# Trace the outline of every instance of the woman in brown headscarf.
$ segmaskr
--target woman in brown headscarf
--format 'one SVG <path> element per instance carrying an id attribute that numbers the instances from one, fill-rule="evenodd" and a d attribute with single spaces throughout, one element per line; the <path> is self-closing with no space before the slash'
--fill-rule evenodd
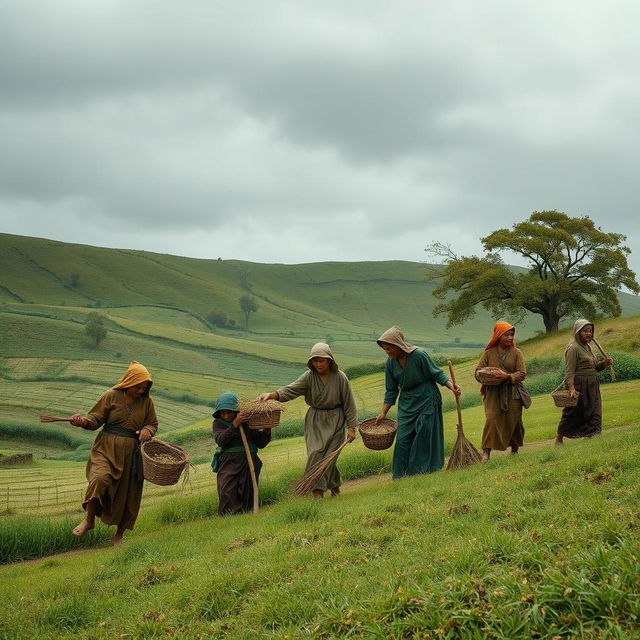
<path id="1" fill-rule="evenodd" d="M 594 324 L 584 319 L 579 319 L 574 323 L 573 332 L 573 339 L 568 345 L 565 351 L 565 381 L 572 399 L 578 397 L 578 404 L 574 407 L 564 407 L 557 433 L 556 444 L 563 444 L 563 437 L 573 438 L 590 437 L 600 433 L 602 428 L 602 404 L 597 373 L 613 363 L 613 359 L 609 357 L 603 360 L 598 361 L 590 346 L 594 333 Z"/>
<path id="2" fill-rule="evenodd" d="M 85 519 L 73 529 L 73 534 L 79 537 L 94 527 L 95 516 L 99 517 L 107 525 L 118 525 L 113 540 L 114 545 L 121 544 L 125 529 L 133 529 L 140 507 L 143 483 L 139 444 L 155 436 L 158 426 L 154 405 L 149 395 L 152 380 L 147 368 L 133 360 L 120 382 L 103 395 L 87 415 L 77 414 L 71 417 L 71 424 L 89 430 L 102 429 L 95 439 L 86 468 L 88 484 L 83 506 L 86 512 Z"/>
<path id="3" fill-rule="evenodd" d="M 317 342 L 312 348 L 307 363 L 308 369 L 297 380 L 272 392 L 259 395 L 258 400 L 276 399 L 283 403 L 303 395 L 309 408 L 306 414 L 304 424 L 305 442 L 308 454 L 306 471 L 337 449 L 345 440 L 344 425 L 348 426 L 346 440 L 353 441 L 356 436 L 355 429 L 357 425 L 357 410 L 350 383 L 346 375 L 338 367 L 329 345 Z M 340 473 L 334 461 L 318 481 L 313 490 L 314 497 L 321 498 L 328 489 L 333 496 L 339 494 L 342 481 Z"/>
<path id="4" fill-rule="evenodd" d="M 476 368 L 476 375 L 479 368 L 490 367 L 502 368 L 503 380 L 499 385 L 482 385 L 480 392 L 483 398 L 486 419 L 482 438 L 483 462 L 488 462 L 492 449 L 503 451 L 510 445 L 512 453 L 517 453 L 524 441 L 524 427 L 522 421 L 523 402 L 530 404 L 530 397 L 521 383 L 526 378 L 526 370 L 522 352 L 515 347 L 515 327 L 507 322 L 500 321 L 495 323 L 493 334 Z"/>

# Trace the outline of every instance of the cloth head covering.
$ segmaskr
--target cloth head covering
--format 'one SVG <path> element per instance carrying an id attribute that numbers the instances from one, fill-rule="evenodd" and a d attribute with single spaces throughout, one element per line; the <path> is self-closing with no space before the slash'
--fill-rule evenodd
<path id="1" fill-rule="evenodd" d="M 512 325 L 504 321 L 499 321 L 495 323 L 492 337 L 484 349 L 487 350 L 496 345 L 503 334 L 512 329 L 515 331 L 515 327 Z M 514 341 L 514 347 L 515 345 L 515 339 Z"/>
<path id="2" fill-rule="evenodd" d="M 418 347 L 410 344 L 406 341 L 404 335 L 398 326 L 393 326 L 386 331 L 377 339 L 377 344 L 382 347 L 382 343 L 385 343 L 393 345 L 399 348 L 403 351 L 408 354 L 416 350 Z"/>
<path id="3" fill-rule="evenodd" d="M 317 357 L 325 358 L 330 360 L 330 369 L 334 370 L 339 368 L 336 362 L 329 345 L 325 343 L 320 342 L 315 344 L 314 344 L 310 351 L 310 354 L 307 363 L 308 368 L 315 371 L 311 363 L 311 359 Z"/>
<path id="4" fill-rule="evenodd" d="M 584 343 L 580 340 L 579 333 L 586 325 L 591 325 L 593 329 L 593 335 L 595 335 L 595 328 L 594 323 L 586 319 L 582 318 L 575 321 L 573 328 L 573 338 L 566 347 L 569 348 L 572 344 L 577 343 L 579 346 L 592 352 L 591 345 L 588 343 Z"/>
<path id="5" fill-rule="evenodd" d="M 238 412 L 240 411 L 238 395 L 230 391 L 226 391 L 221 393 L 216 400 L 214 411 L 212 415 L 215 417 L 219 417 L 219 412 L 223 410 Z"/>
<path id="6" fill-rule="evenodd" d="M 132 387 L 144 382 L 148 382 L 149 384 L 143 396 L 148 396 L 151 387 L 153 382 L 149 372 L 145 366 L 136 361 L 131 361 L 127 370 L 118 383 L 111 388 L 116 389 L 124 389 Z"/>

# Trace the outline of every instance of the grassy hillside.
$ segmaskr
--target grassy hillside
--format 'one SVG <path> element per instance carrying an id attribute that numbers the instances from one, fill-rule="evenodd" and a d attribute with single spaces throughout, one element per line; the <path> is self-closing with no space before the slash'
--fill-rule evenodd
<path id="1" fill-rule="evenodd" d="M 570 443 L 559 449 L 548 445 L 526 449 L 518 456 L 501 456 L 484 465 L 392 482 L 386 477 L 350 489 L 338 498 L 321 501 L 289 499 L 254 516 L 209 518 L 180 525 L 144 527 L 123 547 L 67 555 L 1 568 L 0 636 L 15 639 L 115 638 L 218 638 L 222 639 L 285 638 L 361 639 L 450 638 L 489 639 L 637 638 L 640 536 L 637 515 L 640 475 L 640 433 L 636 428 L 607 432 L 597 439 Z M 146 514 L 160 523 L 166 510 Z"/>
<path id="2" fill-rule="evenodd" d="M 484 339 L 485 328 L 490 322 L 486 314 L 480 313 L 474 322 L 449 330 L 444 329 L 444 320 L 432 318 L 434 284 L 424 281 L 426 264 L 398 261 L 346 263 L 321 263 L 294 265 L 252 263 L 230 260 L 202 260 L 137 251 L 109 249 L 3 234 L 0 238 L 0 302 L 61 307 L 163 307 L 187 313 L 201 319 L 210 310 L 223 311 L 239 325 L 243 323 L 237 300 L 242 294 L 250 293 L 258 299 L 261 309 L 250 318 L 251 332 L 316 340 L 330 334 L 336 339 L 369 340 L 391 324 L 400 322 L 407 333 L 421 343 L 448 342 L 458 338 L 463 344 Z M 640 298 L 624 295 L 621 299 L 626 315 L 640 314 Z M 523 331 L 530 335 L 542 326 L 537 318 Z"/>

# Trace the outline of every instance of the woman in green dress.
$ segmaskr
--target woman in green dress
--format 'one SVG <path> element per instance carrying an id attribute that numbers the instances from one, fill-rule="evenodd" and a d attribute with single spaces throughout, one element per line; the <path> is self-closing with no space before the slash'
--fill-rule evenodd
<path id="1" fill-rule="evenodd" d="M 448 376 L 437 366 L 425 351 L 407 343 L 400 329 L 394 326 L 383 333 L 377 341 L 388 357 L 385 367 L 385 384 L 386 390 L 381 412 L 375 419 L 378 424 L 385 416 L 398 399 L 398 426 L 392 464 L 392 478 L 397 479 L 405 476 L 436 471 L 444 465 L 444 443 L 441 393 L 435 383 L 448 387 L 457 397 L 461 393 L 460 388 L 452 383 Z"/>

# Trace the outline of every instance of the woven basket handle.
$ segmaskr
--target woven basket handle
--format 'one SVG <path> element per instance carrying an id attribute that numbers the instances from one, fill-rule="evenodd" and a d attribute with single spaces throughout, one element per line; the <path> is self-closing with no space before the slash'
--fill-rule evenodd
<path id="1" fill-rule="evenodd" d="M 567 379 L 563 379 L 560 383 L 551 393 L 552 394 L 559 390 L 560 389 L 565 385 L 565 380 Z"/>

